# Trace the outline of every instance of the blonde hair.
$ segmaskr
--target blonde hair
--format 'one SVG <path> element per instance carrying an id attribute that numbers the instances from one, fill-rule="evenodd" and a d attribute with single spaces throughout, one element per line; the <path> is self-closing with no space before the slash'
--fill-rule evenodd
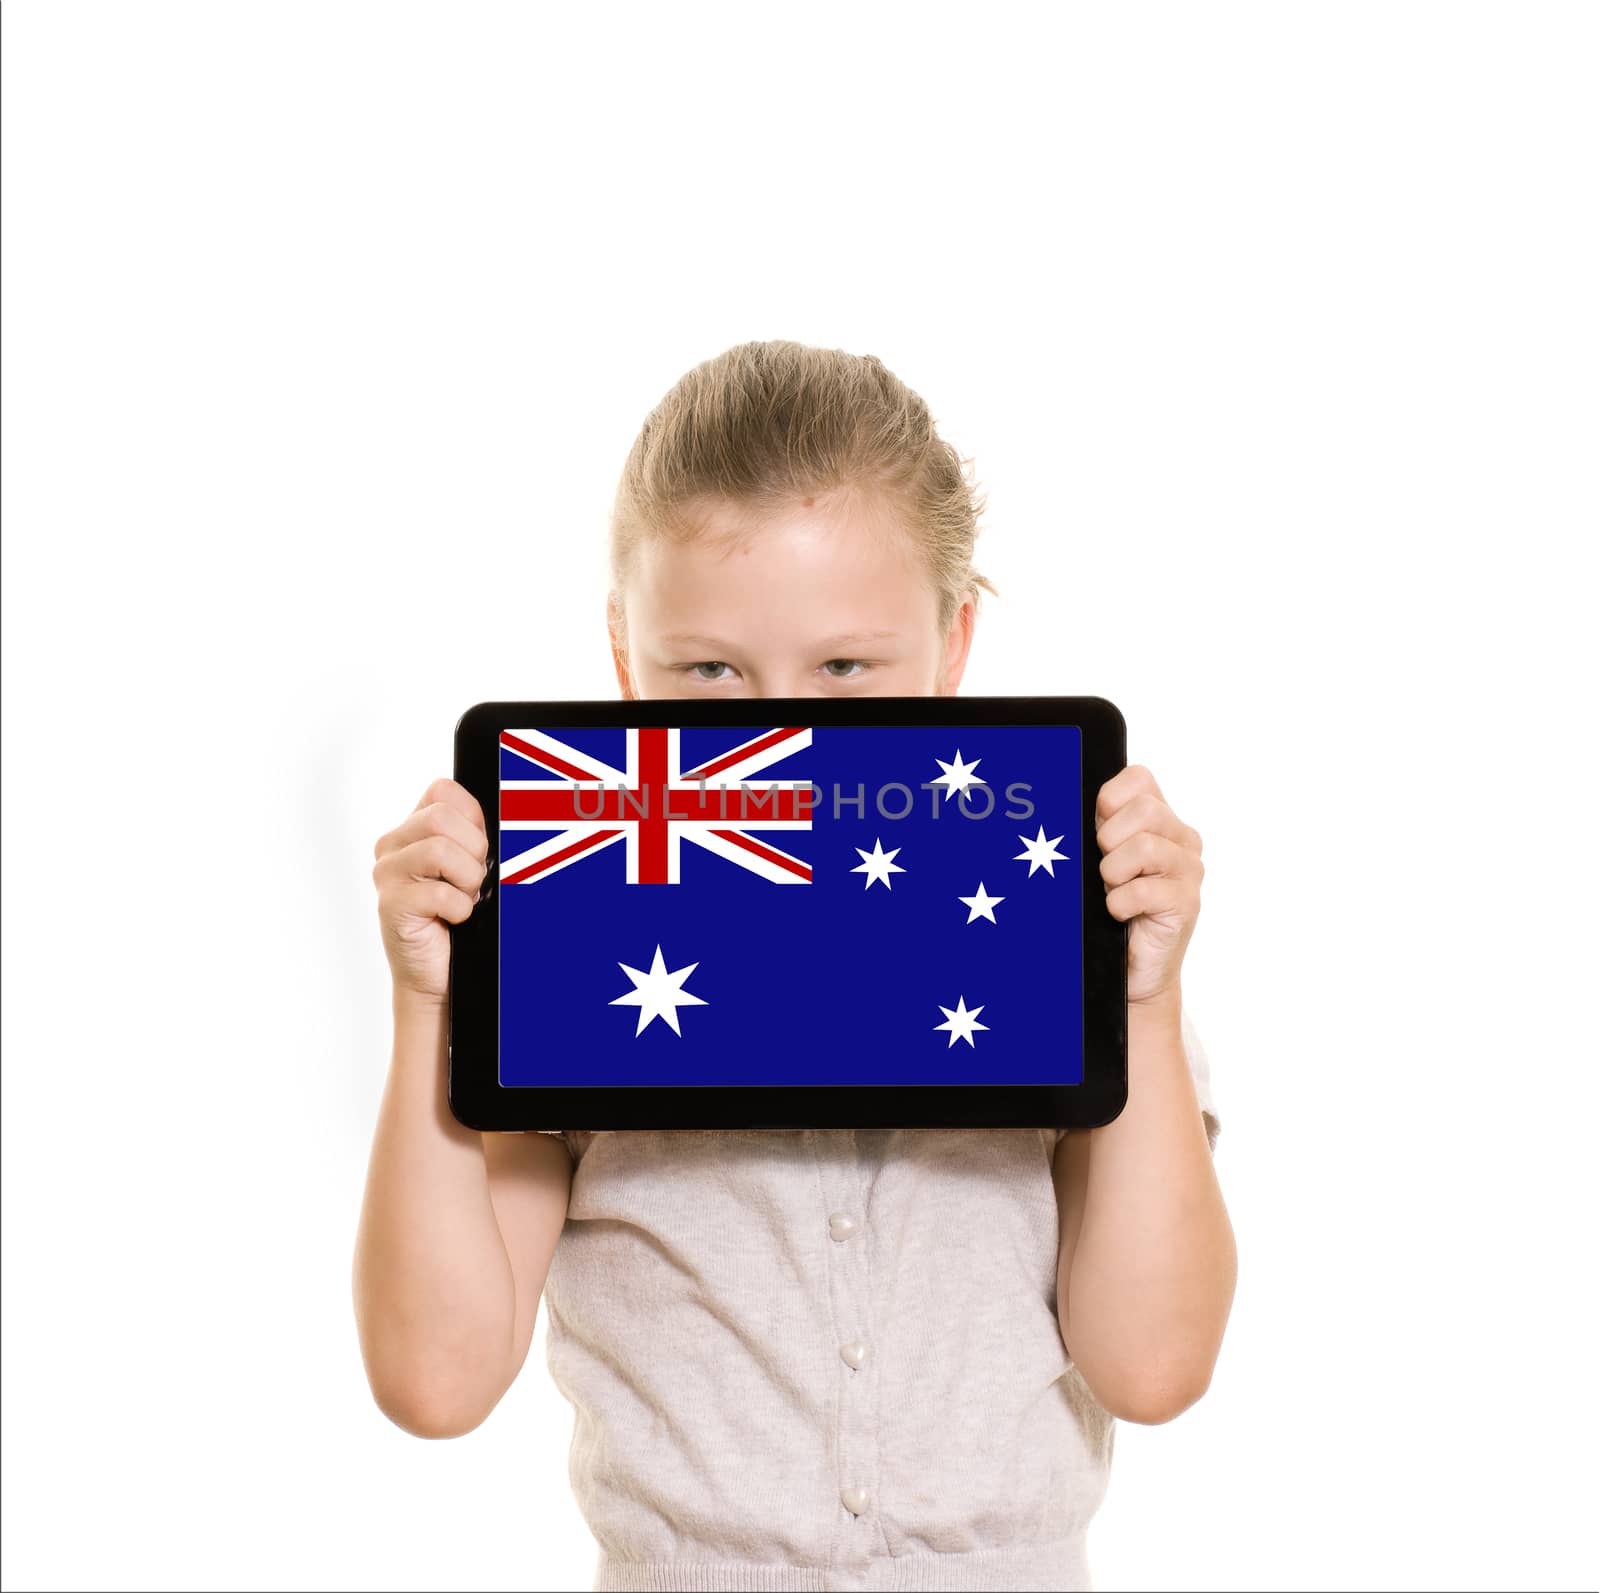
<path id="1" fill-rule="evenodd" d="M 685 541 L 703 532 L 705 511 L 717 502 L 735 502 L 757 527 L 805 500 L 833 494 L 863 494 L 896 515 L 913 537 L 938 600 L 939 633 L 946 636 L 963 599 L 998 590 L 972 567 L 974 544 L 986 502 L 970 474 L 972 462 L 939 437 L 927 404 L 874 357 L 775 339 L 742 343 L 688 370 L 649 413 L 628 455 L 616 493 L 610 523 L 611 590 L 621 597 L 637 545 L 650 536 Z M 613 633 L 621 643 L 620 601 L 613 610 Z"/>

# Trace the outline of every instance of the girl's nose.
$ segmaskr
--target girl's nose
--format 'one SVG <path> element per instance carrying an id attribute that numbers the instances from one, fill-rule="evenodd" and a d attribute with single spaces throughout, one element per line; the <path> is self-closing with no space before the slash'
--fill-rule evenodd
<path id="1" fill-rule="evenodd" d="M 794 697 L 799 698 L 825 695 L 825 689 L 819 681 L 808 675 L 789 677 L 782 677 L 779 683 L 763 691 L 762 695 L 777 697 Z"/>
<path id="2" fill-rule="evenodd" d="M 747 694 L 753 697 L 805 697 L 824 694 L 820 683 L 802 671 L 765 670 L 747 670 L 745 682 Z"/>

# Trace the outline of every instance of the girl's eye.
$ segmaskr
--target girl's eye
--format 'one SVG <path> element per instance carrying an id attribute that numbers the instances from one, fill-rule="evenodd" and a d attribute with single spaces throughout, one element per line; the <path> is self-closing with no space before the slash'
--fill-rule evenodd
<path id="1" fill-rule="evenodd" d="M 718 683 L 732 678 L 734 672 L 731 665 L 719 660 L 709 660 L 676 667 L 680 672 L 707 683 Z M 865 661 L 857 659 L 839 658 L 826 661 L 821 668 L 829 678 L 840 680 L 851 680 L 861 678 L 868 672 L 870 665 Z"/>

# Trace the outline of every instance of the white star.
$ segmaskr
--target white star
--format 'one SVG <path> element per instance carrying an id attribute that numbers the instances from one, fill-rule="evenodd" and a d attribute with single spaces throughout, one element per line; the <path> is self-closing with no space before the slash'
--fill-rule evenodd
<path id="1" fill-rule="evenodd" d="M 967 922 L 970 923 L 981 917 L 997 923 L 993 910 L 994 905 L 1005 899 L 1001 897 L 988 895 L 981 881 L 976 895 L 959 898 L 962 903 L 968 905 L 971 910 Z"/>
<path id="2" fill-rule="evenodd" d="M 884 852 L 881 846 L 881 839 L 875 839 L 874 851 L 870 853 L 858 847 L 854 848 L 864 861 L 850 872 L 866 872 L 868 877 L 865 883 L 865 889 L 880 878 L 887 888 L 892 888 L 889 874 L 906 871 L 891 860 L 898 855 L 899 848 Z"/>
<path id="3" fill-rule="evenodd" d="M 1023 853 L 1017 854 L 1013 860 L 1026 860 L 1030 862 L 1029 878 L 1040 866 L 1053 877 L 1053 862 L 1069 860 L 1066 854 L 1055 851 L 1055 843 L 1065 837 L 1060 835 L 1047 839 L 1041 823 L 1036 837 L 1032 840 L 1022 835 L 1018 836 L 1024 843 L 1026 849 Z"/>
<path id="4" fill-rule="evenodd" d="M 682 983 L 699 964 L 695 963 L 668 973 L 658 944 L 650 970 L 644 972 L 622 963 L 618 964 L 633 982 L 635 989 L 607 1004 L 637 1005 L 640 1009 L 636 1038 L 655 1017 L 662 1017 L 681 1036 L 676 1009 L 680 1005 L 707 1005 L 703 999 L 680 989 Z"/>
<path id="5" fill-rule="evenodd" d="M 958 1038 L 963 1038 L 975 1050 L 975 1043 L 972 1037 L 973 1030 L 988 1030 L 989 1026 L 977 1022 L 977 1014 L 984 1010 L 982 1005 L 969 1010 L 965 1008 L 964 997 L 958 997 L 958 1008 L 954 1011 L 939 1005 L 949 1021 L 933 1027 L 937 1031 L 950 1031 L 949 1046 L 953 1046 Z"/>
<path id="6" fill-rule="evenodd" d="M 964 794 L 972 784 L 986 784 L 987 782 L 973 773 L 981 758 L 975 759 L 969 764 L 963 762 L 959 747 L 955 754 L 954 763 L 947 763 L 943 760 L 935 759 L 945 774 L 929 782 L 930 785 L 945 785 L 945 801 L 952 794 L 959 791 Z"/>

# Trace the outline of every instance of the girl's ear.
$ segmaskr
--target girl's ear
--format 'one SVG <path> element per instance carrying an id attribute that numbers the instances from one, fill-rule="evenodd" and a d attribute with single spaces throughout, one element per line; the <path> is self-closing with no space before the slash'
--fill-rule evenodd
<path id="1" fill-rule="evenodd" d="M 956 695 L 966 667 L 975 628 L 976 606 L 970 595 L 960 605 L 946 638 L 936 695 Z"/>
<path id="2" fill-rule="evenodd" d="M 619 645 L 619 639 L 623 634 L 622 623 L 623 613 L 620 601 L 614 593 L 608 593 L 606 608 L 607 631 L 614 667 L 622 697 L 626 700 L 636 699 L 638 695 L 633 682 L 624 646 Z"/>

